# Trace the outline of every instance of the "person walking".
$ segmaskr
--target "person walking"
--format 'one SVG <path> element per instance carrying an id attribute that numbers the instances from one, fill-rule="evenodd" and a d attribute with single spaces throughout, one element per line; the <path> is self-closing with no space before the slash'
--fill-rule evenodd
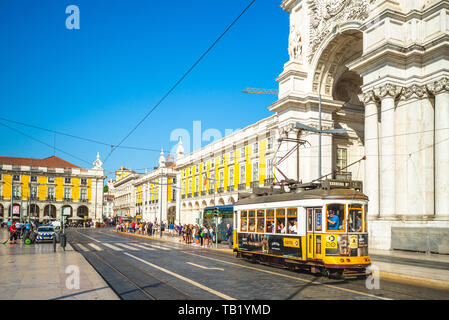
<path id="1" fill-rule="evenodd" d="M 227 224 L 227 229 L 226 234 L 228 242 L 228 247 L 232 249 L 232 239 L 233 231 L 231 226 L 229 225 L 231 224 Z"/>
<path id="2" fill-rule="evenodd" d="M 10 239 L 9 243 L 17 243 L 17 236 L 16 223 L 14 222 L 12 222 L 10 227 L 9 229 L 10 235 Z"/>

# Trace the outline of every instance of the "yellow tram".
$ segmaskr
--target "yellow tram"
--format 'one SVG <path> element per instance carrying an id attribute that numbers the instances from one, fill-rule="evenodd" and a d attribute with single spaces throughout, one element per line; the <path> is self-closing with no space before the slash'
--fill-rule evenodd
<path id="1" fill-rule="evenodd" d="M 280 192 L 260 195 L 254 194 L 246 198 L 240 199 L 234 206 L 234 250 L 238 257 L 249 259 L 254 262 L 258 262 L 285 266 L 292 270 L 298 269 L 307 270 L 311 272 L 347 278 L 353 278 L 366 275 L 366 268 L 371 265 L 368 253 L 367 207 L 368 197 L 361 192 L 345 185 L 333 186 L 329 183 L 307 186 L 286 192 Z"/>

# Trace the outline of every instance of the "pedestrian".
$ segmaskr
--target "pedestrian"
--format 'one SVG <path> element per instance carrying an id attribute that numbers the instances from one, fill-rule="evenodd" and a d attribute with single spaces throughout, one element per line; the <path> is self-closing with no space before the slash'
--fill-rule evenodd
<path id="1" fill-rule="evenodd" d="M 227 224 L 227 229 L 226 234 L 228 242 L 228 247 L 232 249 L 232 239 L 233 231 L 231 226 L 229 225 L 231 224 Z"/>
<path id="2" fill-rule="evenodd" d="M 17 223 L 13 222 L 12 222 L 10 227 L 9 229 L 10 235 L 10 239 L 9 243 L 17 243 L 17 232 L 15 224 Z"/>
<path id="3" fill-rule="evenodd" d="M 203 243 L 205 247 L 208 247 L 209 243 L 209 232 L 207 227 L 205 226 L 204 225 L 203 232 Z"/>
<path id="4" fill-rule="evenodd" d="M 211 245 L 213 244 L 213 236 L 214 232 L 213 231 L 213 227 L 211 226 L 209 226 L 209 230 L 208 235 L 209 235 L 208 240 L 208 244 Z"/>

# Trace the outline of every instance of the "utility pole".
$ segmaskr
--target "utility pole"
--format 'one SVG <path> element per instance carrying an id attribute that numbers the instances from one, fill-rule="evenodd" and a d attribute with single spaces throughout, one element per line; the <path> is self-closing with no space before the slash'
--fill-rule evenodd
<path id="1" fill-rule="evenodd" d="M 13 184 L 14 176 L 15 175 L 11 174 L 11 193 L 10 198 L 11 202 L 10 207 L 10 218 L 12 224 L 13 218 Z"/>
<path id="2" fill-rule="evenodd" d="M 295 123 L 294 128 L 298 129 L 312 132 L 320 134 L 319 135 L 318 158 L 318 178 L 319 180 L 322 176 L 322 171 L 321 173 L 322 165 L 322 160 L 321 162 L 322 154 L 322 146 L 321 137 L 322 133 L 333 134 L 346 134 L 347 132 L 345 128 L 340 129 L 322 130 L 322 105 L 321 92 L 319 95 L 319 129 L 318 129 L 302 124 L 298 122 Z"/>

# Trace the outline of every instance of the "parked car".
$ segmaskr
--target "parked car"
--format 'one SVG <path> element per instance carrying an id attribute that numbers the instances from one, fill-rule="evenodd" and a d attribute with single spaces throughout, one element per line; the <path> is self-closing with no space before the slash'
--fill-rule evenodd
<path id="1" fill-rule="evenodd" d="M 54 227 L 50 225 L 45 225 L 44 226 L 40 226 L 37 230 L 36 243 L 38 243 L 42 241 L 53 241 L 53 240 L 55 237 L 57 242 L 59 239 Z"/>

